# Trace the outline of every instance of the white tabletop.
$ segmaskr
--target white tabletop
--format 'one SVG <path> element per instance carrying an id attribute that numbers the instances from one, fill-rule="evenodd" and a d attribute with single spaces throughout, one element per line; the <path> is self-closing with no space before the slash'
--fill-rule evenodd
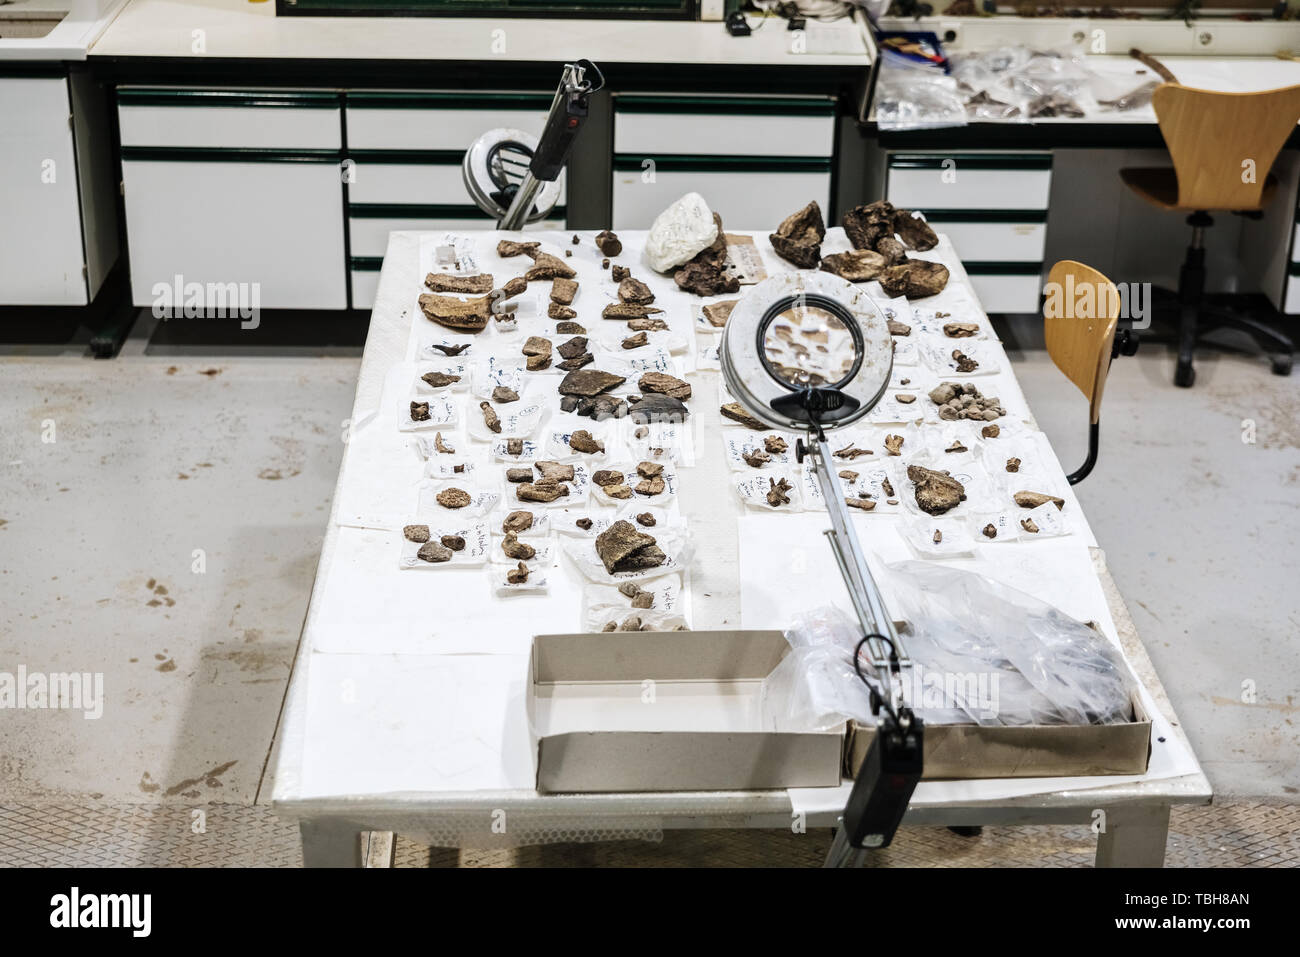
<path id="1" fill-rule="evenodd" d="M 91 45 L 126 4 L 128 0 L 17 0 L 0 7 L 0 61 L 9 60 L 43 61 L 84 60 Z M 4 18 L 38 17 L 62 15 L 62 19 L 44 37 L 22 38 L 4 38 Z"/>
<path id="2" fill-rule="evenodd" d="M 206 58 L 292 59 L 459 60 L 561 62 L 583 57 L 600 63 L 664 63 L 719 66 L 866 66 L 869 62 L 858 24 L 850 20 L 818 26 L 808 34 L 807 52 L 795 52 L 790 33 L 773 25 L 745 38 L 731 37 L 719 22 L 436 17 L 335 17 L 275 16 L 274 3 L 243 0 L 130 0 L 124 12 L 93 48 L 94 56 L 193 58 L 193 30 L 203 30 Z"/>
<path id="3" fill-rule="evenodd" d="M 608 830 L 689 818 L 738 825 L 766 823 L 797 808 L 828 822 L 844 803 L 839 788 L 791 792 L 540 795 L 533 789 L 535 757 L 524 711 L 527 653 L 533 633 L 579 631 L 579 606 L 562 581 L 571 568 L 554 568 L 552 593 L 505 615 L 491 607 L 473 607 L 431 582 L 442 573 L 397 570 L 401 505 L 397 504 L 389 531 L 342 527 L 336 522 L 358 512 L 380 513 L 407 497 L 422 468 L 391 413 L 409 397 L 392 376 L 434 330 L 415 306 L 421 283 L 421 233 L 393 233 L 381 276 L 351 420 L 356 431 L 345 455 L 286 708 L 275 775 L 274 803 L 291 816 L 360 814 L 370 823 L 453 845 L 488 826 L 487 809 L 506 808 L 538 820 L 586 821 L 585 827 Z M 913 809 L 982 805 L 1071 807 L 1089 802 L 1206 800 L 1209 789 L 1094 548 L 1091 533 L 1046 441 L 1041 448 L 1058 477 L 1072 533 L 1046 543 L 988 545 L 977 570 L 1034 592 L 1079 617 L 1093 620 L 1122 647 L 1146 690 L 1144 701 L 1156 717 L 1151 768 L 1142 776 L 922 783 L 913 801 Z M 831 583 L 822 595 L 786 575 L 767 581 L 740 552 L 738 541 L 766 516 L 745 513 L 720 450 L 719 372 L 703 369 L 689 373 L 696 466 L 680 469 L 679 507 L 697 547 L 688 567 L 691 627 L 781 627 L 769 617 L 807 606 L 834 596 L 835 574 L 811 573 Z M 673 331 L 691 334 L 695 300 L 640 262 L 644 234 L 627 232 L 621 260 L 651 285 Z M 579 320 L 589 325 L 607 283 L 588 232 L 571 260 L 580 279 Z M 926 308 L 962 309 L 988 327 L 964 272 L 947 241 L 923 257 L 942 260 L 953 270 L 948 289 Z M 1013 419 L 1034 435 L 1035 425 L 999 343 L 987 341 L 1001 360 L 997 374 L 980 379 L 981 391 L 998 394 Z M 865 515 L 857 518 L 866 550 L 881 559 L 899 557 L 901 516 Z M 814 564 L 831 560 L 814 514 L 796 520 L 773 515 L 782 536 L 802 535 Z M 489 254 L 500 234 L 473 233 L 486 269 L 514 273 Z M 768 274 L 791 268 L 758 236 Z M 479 615 L 482 623 L 441 630 L 438 620 Z M 841 230 L 834 229 L 823 246 L 825 254 L 848 246 Z M 742 607 L 764 609 L 762 622 L 742 615 Z M 1038 586 L 1023 579 L 1026 565 L 1036 567 Z M 407 605 L 409 589 L 418 589 L 422 604 Z"/>

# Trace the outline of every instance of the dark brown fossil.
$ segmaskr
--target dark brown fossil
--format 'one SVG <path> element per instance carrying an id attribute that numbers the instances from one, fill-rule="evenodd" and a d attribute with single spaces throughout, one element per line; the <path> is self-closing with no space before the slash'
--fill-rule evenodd
<path id="1" fill-rule="evenodd" d="M 552 303 L 566 306 L 571 305 L 578 290 L 578 283 L 570 278 L 557 277 L 553 280 L 549 298 Z"/>
<path id="2" fill-rule="evenodd" d="M 786 452 L 788 447 L 786 440 L 779 436 L 766 436 L 764 439 L 764 449 L 769 453 L 778 454 Z"/>
<path id="3" fill-rule="evenodd" d="M 577 313 L 573 308 L 562 304 L 552 302 L 548 306 L 547 312 L 548 318 L 555 320 L 566 321 L 576 319 Z"/>
<path id="4" fill-rule="evenodd" d="M 654 597 L 653 592 L 643 591 L 632 597 L 631 602 L 631 607 L 635 609 L 649 609 L 653 607 L 654 601 Z"/>
<path id="5" fill-rule="evenodd" d="M 410 404 L 410 418 L 414 421 L 428 421 L 431 417 L 430 410 L 428 402 L 422 402 L 412 401 Z"/>
<path id="6" fill-rule="evenodd" d="M 872 511 L 875 507 L 876 503 L 870 499 L 857 497 L 846 497 L 845 502 L 847 506 L 866 511 Z"/>
<path id="7" fill-rule="evenodd" d="M 660 394 L 650 394 L 639 397 L 631 407 L 629 417 L 633 422 L 642 424 L 651 423 L 680 423 L 685 421 L 689 413 L 684 403 L 676 398 Z"/>
<path id="8" fill-rule="evenodd" d="M 586 530 L 590 530 L 593 525 L 592 519 L 583 517 L 575 521 L 575 525 L 581 529 Z"/>
<path id="9" fill-rule="evenodd" d="M 1015 456 L 1007 459 L 1005 468 L 1008 473 L 1014 473 L 1018 472 L 1021 464 L 1021 460 Z"/>
<path id="10" fill-rule="evenodd" d="M 918 506 L 928 514 L 937 515 L 942 514 L 957 506 L 965 497 L 964 486 L 945 471 L 931 470 L 920 466 L 912 465 L 907 468 L 907 477 L 915 483 L 915 498 Z"/>
<path id="11" fill-rule="evenodd" d="M 744 461 L 751 466 L 757 468 L 761 467 L 771 461 L 771 455 L 765 451 L 760 449 L 756 449 L 749 452 L 741 453 Z"/>
<path id="12" fill-rule="evenodd" d="M 431 321 L 448 328 L 458 331 L 475 333 L 483 330 L 491 317 L 491 297 L 483 297 L 466 300 L 445 296 L 426 293 L 419 296 L 419 305 L 423 314 Z"/>
<path id="13" fill-rule="evenodd" d="M 962 453 L 968 451 L 968 448 L 959 440 L 955 440 L 949 447 L 944 450 L 947 453 Z"/>
<path id="14" fill-rule="evenodd" d="M 1065 503 L 1064 499 L 1042 493 L 1030 491 L 1017 491 L 1013 497 L 1017 505 L 1026 508 L 1034 508 L 1048 502 L 1055 504 L 1058 510 L 1062 510 Z"/>
<path id="15" fill-rule="evenodd" d="M 552 354 L 548 352 L 546 353 L 526 357 L 525 368 L 529 371 L 542 371 L 550 367 L 552 360 Z"/>
<path id="16" fill-rule="evenodd" d="M 981 430 L 981 435 L 985 438 L 997 438 L 1000 434 L 1000 427 L 995 424 L 991 424 L 984 426 Z"/>
<path id="17" fill-rule="evenodd" d="M 720 414 L 753 430 L 760 431 L 766 430 L 767 426 L 752 416 L 738 402 L 726 403 L 720 407 Z"/>
<path id="18" fill-rule="evenodd" d="M 445 547 L 454 552 L 460 551 L 464 549 L 466 545 L 465 540 L 461 535 L 442 535 L 439 542 Z"/>
<path id="19" fill-rule="evenodd" d="M 555 330 L 557 334 L 564 335 L 579 335 L 584 334 L 587 330 L 580 323 L 569 321 L 562 321 L 556 324 Z"/>
<path id="20" fill-rule="evenodd" d="M 960 373 L 969 373 L 975 371 L 979 366 L 978 361 L 964 354 L 958 348 L 952 351 L 952 358 L 956 363 L 956 371 Z"/>
<path id="21" fill-rule="evenodd" d="M 654 478 L 662 475 L 664 470 L 664 464 L 655 462 L 643 461 L 636 466 L 636 471 L 638 475 L 644 478 Z"/>
<path id="22" fill-rule="evenodd" d="M 526 356 L 550 355 L 552 351 L 552 344 L 548 338 L 537 336 L 529 336 L 522 347 L 522 353 Z"/>
<path id="23" fill-rule="evenodd" d="M 731 313 L 740 300 L 726 300 L 711 304 L 707 304 L 702 307 L 702 313 L 706 321 L 712 326 L 716 328 L 724 327 Z"/>
<path id="24" fill-rule="evenodd" d="M 522 254 L 530 257 L 540 249 L 540 242 L 525 242 L 505 240 L 500 240 L 496 248 L 497 255 L 502 258 L 511 258 Z"/>
<path id="25" fill-rule="evenodd" d="M 546 253 L 537 252 L 533 257 L 533 266 L 526 271 L 523 278 L 528 281 L 562 278 L 571 279 L 576 275 L 576 271 L 562 259 Z"/>
<path id="26" fill-rule="evenodd" d="M 943 536 L 940 530 L 936 529 L 933 535 L 932 540 L 934 544 L 941 544 Z"/>
<path id="27" fill-rule="evenodd" d="M 884 445 L 887 452 L 890 456 L 897 456 L 901 455 L 901 449 L 905 440 L 903 436 L 895 434 L 888 434 L 884 440 Z"/>
<path id="28" fill-rule="evenodd" d="M 852 209 L 844 214 L 843 221 L 845 232 L 854 248 L 874 250 L 881 239 L 894 236 L 894 207 L 888 202 L 883 200 Z"/>
<path id="29" fill-rule="evenodd" d="M 631 270 L 627 267 L 616 264 L 611 265 L 611 277 L 614 282 L 620 283 L 631 276 Z"/>
<path id="30" fill-rule="evenodd" d="M 778 255 L 800 268 L 808 269 L 816 268 L 821 257 L 820 245 L 825 236 L 826 229 L 818 202 L 814 201 L 784 219 L 775 232 L 769 235 L 769 240 Z"/>
<path id="31" fill-rule="evenodd" d="M 853 460 L 861 456 L 874 454 L 872 450 L 860 448 L 853 443 L 843 448 L 832 453 L 833 457 L 844 459 Z"/>
<path id="32" fill-rule="evenodd" d="M 881 274 L 888 264 L 886 258 L 873 250 L 861 249 L 848 252 L 829 255 L 821 260 L 820 268 L 852 282 L 863 282 L 875 279 Z"/>
<path id="33" fill-rule="evenodd" d="M 980 326 L 976 323 L 955 322 L 944 324 L 943 329 L 945 335 L 952 338 L 967 338 L 976 335 L 979 331 Z"/>
<path id="34" fill-rule="evenodd" d="M 891 319 L 886 321 L 890 335 L 904 337 L 909 336 L 912 330 L 911 326 L 896 320 Z"/>
<path id="35" fill-rule="evenodd" d="M 468 506 L 473 498 L 464 490 L 452 487 L 443 490 L 436 495 L 436 501 L 445 508 L 456 509 Z"/>
<path id="36" fill-rule="evenodd" d="M 766 495 L 767 502 L 774 507 L 790 504 L 789 492 L 794 488 L 786 478 L 782 477 L 779 481 L 769 478 L 769 490 Z"/>
<path id="37" fill-rule="evenodd" d="M 534 522 L 533 512 L 523 510 L 510 511 L 503 522 L 502 528 L 503 532 L 521 532 L 531 528 Z"/>
<path id="38" fill-rule="evenodd" d="M 905 386 L 909 385 L 912 379 L 904 377 L 900 379 L 900 385 Z"/>
<path id="39" fill-rule="evenodd" d="M 512 483 L 532 481 L 532 470 L 523 466 L 522 468 L 508 468 L 506 472 L 507 481 Z"/>
<path id="40" fill-rule="evenodd" d="M 506 454 L 516 456 L 523 454 L 524 446 L 524 440 L 521 438 L 508 438 L 506 441 Z"/>
<path id="41" fill-rule="evenodd" d="M 916 399 L 915 394 L 907 393 L 899 393 L 895 395 L 895 400 L 903 404 L 912 404 Z"/>
<path id="42" fill-rule="evenodd" d="M 526 565 L 521 560 L 516 568 L 507 573 L 506 580 L 508 584 L 513 584 L 517 585 L 526 583 L 529 577 L 529 571 Z"/>
<path id="43" fill-rule="evenodd" d="M 946 420 L 967 419 L 991 421 L 1005 414 L 997 398 L 992 396 L 984 397 L 972 383 L 943 382 L 929 392 L 929 397 L 939 408 L 939 418 Z"/>
<path id="44" fill-rule="evenodd" d="M 841 470 L 837 473 L 840 478 L 852 483 L 857 481 L 860 473 L 852 470 Z"/>
<path id="45" fill-rule="evenodd" d="M 673 376 L 657 372 L 647 372 L 637 381 L 642 393 L 653 393 L 665 395 L 682 400 L 691 398 L 691 386 L 684 381 Z"/>
<path id="46" fill-rule="evenodd" d="M 992 523 L 988 523 L 981 531 L 984 536 L 990 539 L 996 538 L 997 534 L 997 529 Z"/>
<path id="47" fill-rule="evenodd" d="M 674 274 L 674 280 L 679 288 L 700 296 L 711 296 L 739 292 L 739 281 L 737 277 L 726 272 L 720 265 L 693 260 L 678 268 Z"/>
<path id="48" fill-rule="evenodd" d="M 529 560 L 535 557 L 536 549 L 529 544 L 520 542 L 515 532 L 507 532 L 502 544 L 502 550 L 507 557 L 518 560 Z"/>
<path id="49" fill-rule="evenodd" d="M 505 386 L 496 386 L 491 393 L 492 400 L 499 403 L 511 403 L 519 400 L 519 396 L 516 391 Z"/>
<path id="50" fill-rule="evenodd" d="M 560 344 L 556 349 L 562 358 L 569 359 L 577 357 L 587 352 L 588 339 L 583 336 L 576 336 Z"/>
<path id="51" fill-rule="evenodd" d="M 634 431 L 633 436 L 638 440 L 647 438 L 649 434 L 649 429 L 645 426 L 638 426 Z"/>
<path id="52" fill-rule="evenodd" d="M 491 292 L 495 286 L 494 279 L 491 274 L 481 274 L 473 276 L 455 276 L 439 273 L 429 273 L 425 279 L 425 286 L 433 292 L 440 293 L 473 294 L 479 295 Z"/>
<path id="53" fill-rule="evenodd" d="M 602 469 L 596 471 L 592 476 L 592 482 L 597 485 L 602 487 L 621 484 L 624 482 L 624 475 L 621 471 L 609 469 Z"/>
<path id="54" fill-rule="evenodd" d="M 654 527 L 656 524 L 655 516 L 649 512 L 644 512 L 635 516 L 637 523 L 644 527 Z"/>
<path id="55" fill-rule="evenodd" d="M 610 258 L 604 258 L 601 262 L 601 268 L 604 270 L 608 270 L 610 267 Z"/>
<path id="56" fill-rule="evenodd" d="M 1020 521 L 1021 527 L 1027 532 L 1035 534 L 1039 532 L 1039 528 L 1031 518 L 1025 518 Z"/>
<path id="57" fill-rule="evenodd" d="M 561 395 L 574 395 L 582 397 L 592 397 L 621 385 L 625 381 L 625 377 L 594 369 L 583 369 L 567 373 L 558 388 Z"/>
<path id="58" fill-rule="evenodd" d="M 892 497 L 895 493 L 891 481 L 887 478 L 882 478 L 881 483 L 882 490 L 887 497 Z"/>
<path id="59" fill-rule="evenodd" d="M 455 449 L 444 442 L 441 431 L 435 434 L 435 449 L 438 453 L 449 454 L 455 454 Z"/>
<path id="60" fill-rule="evenodd" d="M 493 433 L 501 433 L 501 425 L 499 417 L 488 401 L 481 401 L 480 406 L 486 427 Z"/>
<path id="61" fill-rule="evenodd" d="M 428 525 L 415 524 L 403 526 L 403 534 L 406 539 L 414 543 L 423 543 L 428 541 L 430 537 L 430 531 Z"/>
<path id="62" fill-rule="evenodd" d="M 627 324 L 629 330 L 634 332 L 647 331 L 664 331 L 669 328 L 665 320 L 657 317 L 642 316 L 630 319 Z"/>
<path id="63" fill-rule="evenodd" d="M 580 244 L 581 241 L 579 236 L 575 233 L 572 237 L 571 244 L 575 246 Z"/>
<path id="64" fill-rule="evenodd" d="M 903 296 L 912 299 L 924 298 L 939 293 L 946 287 L 949 277 L 949 271 L 945 265 L 919 260 L 910 260 L 905 263 L 888 267 L 878 279 L 886 295 L 893 297 Z"/>
<path id="65" fill-rule="evenodd" d="M 594 361 L 594 356 L 588 352 L 584 353 L 562 361 L 556 364 L 556 368 L 566 372 L 575 371 L 584 367 Z"/>
<path id="66" fill-rule="evenodd" d="M 646 345 L 648 341 L 648 334 L 644 331 L 636 333 L 622 340 L 621 347 L 626 350 L 638 348 Z"/>
<path id="67" fill-rule="evenodd" d="M 527 282 L 525 278 L 517 276 L 510 279 L 501 287 L 501 300 L 510 299 L 522 294 L 527 290 Z"/>
<path id="68" fill-rule="evenodd" d="M 602 486 L 604 493 L 615 499 L 623 500 L 630 499 L 633 493 L 632 488 L 626 484 L 621 483 Z"/>
<path id="69" fill-rule="evenodd" d="M 452 550 L 439 543 L 430 541 L 422 545 L 417 552 L 417 556 L 420 560 L 430 563 L 441 563 L 450 561 L 453 556 Z"/>
<path id="70" fill-rule="evenodd" d="M 609 230 L 603 230 L 596 235 L 594 240 L 596 245 L 600 250 L 604 256 L 612 257 L 622 254 L 623 246 L 616 233 Z"/>
<path id="71" fill-rule="evenodd" d="M 663 477 L 645 478 L 635 486 L 634 491 L 638 494 L 649 497 L 661 494 L 665 491 L 666 486 Z"/>
<path id="72" fill-rule="evenodd" d="M 649 305 L 621 302 L 608 304 L 602 311 L 602 318 L 609 320 L 629 320 L 646 317 L 652 315 L 661 313 L 665 310 Z"/>
<path id="73" fill-rule="evenodd" d="M 577 430 L 571 434 L 569 442 L 570 448 L 577 452 L 591 454 L 602 453 L 606 450 L 603 443 L 596 441 L 588 430 Z"/>
<path id="74" fill-rule="evenodd" d="M 887 268 L 908 262 L 908 258 L 906 254 L 906 246 L 890 235 L 877 241 L 875 251 L 885 259 Z"/>
<path id="75" fill-rule="evenodd" d="M 661 565 L 668 558 L 651 535 L 638 531 L 633 524 L 625 520 L 618 520 L 594 539 L 596 551 L 609 574 L 647 569 Z"/>
<path id="76" fill-rule="evenodd" d="M 440 352 L 447 356 L 451 357 L 458 356 L 471 346 L 467 343 L 453 345 L 441 344 L 434 344 L 429 347 Z"/>
<path id="77" fill-rule="evenodd" d="M 938 244 L 938 238 L 935 232 L 926 221 L 917 217 L 910 211 L 902 209 L 894 209 L 893 231 L 909 248 L 925 252 Z"/>
<path id="78" fill-rule="evenodd" d="M 630 276 L 621 280 L 618 289 L 618 295 L 621 301 L 628 304 L 648 305 L 654 302 L 655 298 L 653 293 L 645 283 Z"/>
<path id="79" fill-rule="evenodd" d="M 516 486 L 516 498 L 520 501 L 530 502 L 549 503 L 568 495 L 570 491 L 566 484 L 550 481 L 540 480 L 534 483 L 523 483 Z"/>
<path id="80" fill-rule="evenodd" d="M 569 482 L 575 479 L 575 469 L 572 463 L 561 463 L 549 460 L 536 462 L 535 467 L 540 474 L 539 482 Z"/>

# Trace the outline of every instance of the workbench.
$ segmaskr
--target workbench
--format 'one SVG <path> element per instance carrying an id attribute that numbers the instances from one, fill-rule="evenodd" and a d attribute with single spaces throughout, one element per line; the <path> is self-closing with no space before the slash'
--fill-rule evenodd
<path id="1" fill-rule="evenodd" d="M 551 593 L 511 606 L 500 601 L 478 604 L 478 584 L 449 594 L 436 571 L 398 571 L 401 524 L 424 466 L 396 427 L 394 404 L 407 396 L 390 384 L 432 328 L 415 306 L 422 280 L 420 233 L 393 233 L 380 278 L 342 465 L 278 740 L 273 800 L 277 811 L 300 822 L 307 866 L 357 865 L 360 831 L 392 831 L 435 845 L 476 847 L 631 837 L 653 839 L 669 828 L 834 826 L 848 787 L 782 791 L 543 795 L 535 791 L 535 755 L 523 711 L 531 635 L 579 631 L 579 608 L 563 567 L 553 569 Z M 1090 824 L 1099 832 L 1097 863 L 1104 865 L 1160 865 L 1171 804 L 1206 803 L 1212 794 L 1053 454 L 1036 427 L 1000 344 L 988 338 L 999 371 L 979 383 L 988 394 L 996 390 L 1015 425 L 1036 437 L 1065 497 L 1069 534 L 1053 540 L 980 546 L 979 572 L 1026 590 L 1097 626 L 1121 646 L 1154 711 L 1151 764 L 1143 776 L 993 781 L 923 781 L 903 825 Z M 719 373 L 691 349 L 693 466 L 680 468 L 678 506 L 696 544 L 683 587 L 691 628 L 780 628 L 788 615 L 842 589 L 818 516 L 746 515 L 720 448 Z M 640 262 L 644 233 L 626 232 L 621 261 L 652 286 L 672 332 L 693 336 L 695 299 Z M 908 556 L 895 515 L 855 515 L 865 550 L 873 562 Z M 943 260 L 953 273 L 947 290 L 931 301 L 957 304 L 988 326 L 947 240 L 922 257 Z M 759 531 L 796 545 L 799 560 L 775 571 L 739 543 Z M 571 261 L 588 296 L 600 294 L 600 259 L 586 232 Z M 755 238 L 768 273 L 789 269 L 760 235 Z M 841 230 L 829 233 L 823 253 L 848 247 Z M 479 249 L 491 250 L 500 234 L 474 233 Z M 579 321 L 596 320 L 578 300 Z"/>

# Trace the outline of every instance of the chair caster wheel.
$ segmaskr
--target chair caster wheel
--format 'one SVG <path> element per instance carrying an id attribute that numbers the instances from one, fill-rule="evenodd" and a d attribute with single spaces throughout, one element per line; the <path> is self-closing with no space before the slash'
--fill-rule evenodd
<path id="1" fill-rule="evenodd" d="M 1281 376 L 1289 376 L 1292 370 L 1292 356 L 1289 354 L 1278 356 L 1273 359 L 1271 365 L 1271 370 L 1273 374 Z"/>
<path id="2" fill-rule="evenodd" d="M 982 836 L 982 826 L 951 826 L 947 829 L 959 836 L 971 838 Z"/>
<path id="3" fill-rule="evenodd" d="M 1185 365 L 1179 364 L 1176 369 L 1174 379 L 1174 385 L 1185 388 L 1191 387 L 1195 380 L 1195 369 L 1189 364 Z"/>

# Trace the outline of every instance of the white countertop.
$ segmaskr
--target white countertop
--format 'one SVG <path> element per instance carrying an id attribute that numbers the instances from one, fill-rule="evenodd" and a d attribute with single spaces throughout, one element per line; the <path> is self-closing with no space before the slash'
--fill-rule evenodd
<path id="1" fill-rule="evenodd" d="M 86 59 L 88 48 L 126 4 L 128 0 L 21 0 L 0 7 L 0 60 L 53 61 Z M 44 37 L 32 38 L 8 38 L 3 36 L 4 20 L 64 11 L 68 14 Z"/>
<path id="2" fill-rule="evenodd" d="M 129 0 L 127 7 L 93 47 L 95 57 L 193 57 L 193 30 L 203 30 L 207 58 L 325 59 L 566 61 L 582 57 L 601 62 L 752 66 L 866 66 L 870 60 L 857 23 L 849 20 L 817 26 L 807 34 L 808 53 L 791 53 L 792 34 L 772 23 L 747 38 L 732 38 L 720 22 L 420 17 L 275 17 L 274 3 L 243 0 Z M 853 52 L 817 52 L 828 48 Z"/>

